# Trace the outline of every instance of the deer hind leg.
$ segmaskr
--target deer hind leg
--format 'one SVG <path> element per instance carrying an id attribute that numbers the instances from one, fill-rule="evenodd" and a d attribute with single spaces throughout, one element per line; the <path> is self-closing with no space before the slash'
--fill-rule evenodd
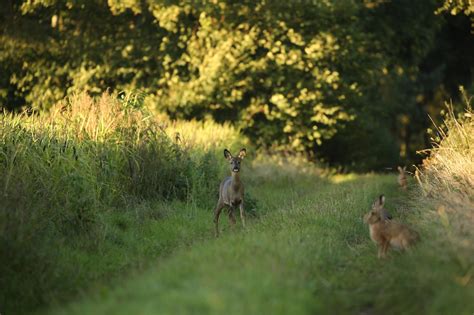
<path id="1" fill-rule="evenodd" d="M 214 221 L 213 219 L 215 226 L 215 234 L 217 238 L 219 235 L 219 230 L 218 225 L 219 217 L 224 206 L 224 205 L 219 199 L 219 201 L 214 210 Z"/>
<path id="2" fill-rule="evenodd" d="M 233 207 L 229 207 L 228 212 L 229 219 L 233 227 L 236 223 L 236 219 L 234 213 L 234 209 Z"/>
<path id="3" fill-rule="evenodd" d="M 239 207 L 240 209 L 240 215 L 243 227 L 245 228 L 245 221 L 244 206 L 243 202 L 242 200 Z"/>

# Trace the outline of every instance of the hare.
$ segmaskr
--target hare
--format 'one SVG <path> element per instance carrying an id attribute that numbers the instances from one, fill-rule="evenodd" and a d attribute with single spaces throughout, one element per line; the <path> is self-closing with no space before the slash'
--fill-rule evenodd
<path id="1" fill-rule="evenodd" d="M 417 232 L 398 222 L 383 220 L 381 209 L 383 209 L 383 202 L 381 207 L 373 208 L 369 213 L 365 215 L 364 220 L 369 226 L 370 236 L 373 241 L 378 245 L 378 258 L 382 258 L 385 257 L 389 247 L 391 246 L 400 250 L 404 250 L 411 246 L 419 240 L 419 236 Z"/>
<path id="2" fill-rule="evenodd" d="M 398 183 L 403 190 L 406 190 L 407 188 L 407 181 L 406 172 L 406 166 L 402 167 L 398 166 L 397 168 L 399 172 L 398 179 Z"/>

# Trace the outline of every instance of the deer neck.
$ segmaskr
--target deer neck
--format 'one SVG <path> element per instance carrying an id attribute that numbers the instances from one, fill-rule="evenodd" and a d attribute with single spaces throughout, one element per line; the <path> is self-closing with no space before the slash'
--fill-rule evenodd
<path id="1" fill-rule="evenodd" d="M 232 172 L 231 176 L 232 178 L 232 185 L 235 189 L 235 187 L 239 187 L 241 184 L 240 177 L 240 173 L 238 172 Z"/>

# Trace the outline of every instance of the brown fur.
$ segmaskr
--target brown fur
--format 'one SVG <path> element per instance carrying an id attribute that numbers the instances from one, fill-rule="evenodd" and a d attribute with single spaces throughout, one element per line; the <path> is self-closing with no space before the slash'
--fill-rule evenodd
<path id="1" fill-rule="evenodd" d="M 224 179 L 221 183 L 219 189 L 219 198 L 216 206 L 214 210 L 215 233 L 217 237 L 219 234 L 218 223 L 220 214 L 223 208 L 227 206 L 228 210 L 229 219 L 232 225 L 235 225 L 236 221 L 233 212 L 236 207 L 239 206 L 242 224 L 245 228 L 244 201 L 244 186 L 240 178 L 240 164 L 246 154 L 246 149 L 241 149 L 237 157 L 233 157 L 231 153 L 225 148 L 224 153 L 225 158 L 229 161 L 230 165 L 231 176 Z"/>
<path id="2" fill-rule="evenodd" d="M 378 245 L 378 257 L 381 258 L 385 257 L 389 247 L 393 247 L 404 250 L 411 246 L 419 240 L 419 236 L 417 232 L 411 229 L 405 225 L 395 221 L 388 221 L 383 219 L 380 210 L 376 208 L 377 209 L 372 209 L 372 211 L 365 215 L 364 220 L 369 226 L 370 236 L 373 241 Z"/>
<path id="3" fill-rule="evenodd" d="M 397 168 L 399 172 L 398 179 L 398 183 L 403 190 L 406 190 L 407 188 L 407 183 L 406 170 L 406 166 L 402 167 L 398 166 Z"/>

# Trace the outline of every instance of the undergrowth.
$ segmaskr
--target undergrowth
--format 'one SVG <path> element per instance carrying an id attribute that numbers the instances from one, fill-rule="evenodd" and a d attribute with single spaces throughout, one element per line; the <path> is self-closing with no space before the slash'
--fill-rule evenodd
<path id="1" fill-rule="evenodd" d="M 416 176 L 422 193 L 417 201 L 423 205 L 424 210 L 422 218 L 426 224 L 435 224 L 436 228 L 432 231 L 437 234 L 430 240 L 435 243 L 439 251 L 443 251 L 446 258 L 455 261 L 462 269 L 461 273 L 454 276 L 461 285 L 468 285 L 474 281 L 474 166 L 474 113 L 470 104 L 471 100 L 465 97 L 466 108 L 464 112 L 456 115 L 451 104 L 447 104 L 447 110 L 443 124 L 436 127 L 436 133 L 433 139 L 434 147 L 428 151 L 430 155 L 423 163 L 421 169 L 417 171 Z"/>
<path id="2" fill-rule="evenodd" d="M 229 126 L 219 127 L 194 122 L 190 128 L 168 121 L 161 121 L 138 106 L 135 98 L 104 94 L 95 100 L 86 94 L 78 94 L 56 105 L 47 113 L 0 114 L 0 257 L 0 310 L 13 310 L 17 313 L 23 308 L 30 308 L 47 303 L 46 292 L 54 292 L 59 288 L 68 287 L 67 273 L 60 264 L 62 253 L 56 247 L 82 248 L 92 252 L 97 251 L 113 229 L 122 225 L 116 222 L 121 215 L 129 223 L 137 220 L 126 212 L 135 210 L 140 203 L 154 201 L 177 201 L 206 208 L 212 208 L 216 188 L 225 171 L 217 161 L 224 146 L 238 147 L 242 143 L 237 131 Z M 212 133 L 200 134 L 212 126 Z M 147 218 L 159 218 L 159 214 L 153 215 L 147 214 Z M 232 143 L 224 143 L 233 134 Z M 69 283 L 69 287 L 76 287 L 75 283 Z"/>

